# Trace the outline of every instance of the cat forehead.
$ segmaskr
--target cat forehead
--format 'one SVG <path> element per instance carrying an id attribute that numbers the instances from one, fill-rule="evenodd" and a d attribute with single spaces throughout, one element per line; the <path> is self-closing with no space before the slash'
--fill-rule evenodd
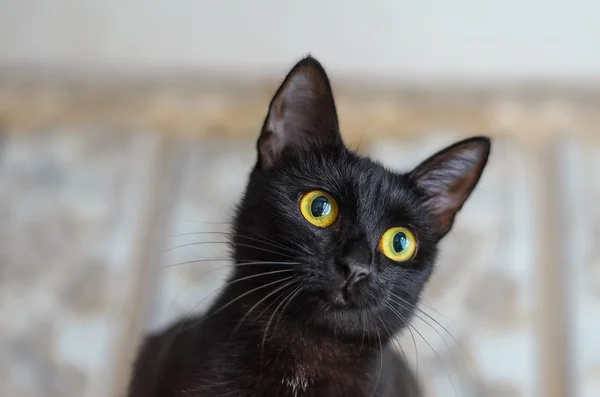
<path id="1" fill-rule="evenodd" d="M 295 162 L 285 169 L 281 170 L 281 174 L 285 175 L 291 188 L 305 189 L 316 188 L 324 189 L 335 196 L 362 201 L 369 201 L 373 200 L 385 202 L 390 200 L 395 201 L 404 199 L 409 192 L 408 182 L 405 174 L 389 170 L 382 165 L 366 157 L 362 157 L 350 152 L 340 153 L 324 152 L 326 153 L 311 153 Z"/>

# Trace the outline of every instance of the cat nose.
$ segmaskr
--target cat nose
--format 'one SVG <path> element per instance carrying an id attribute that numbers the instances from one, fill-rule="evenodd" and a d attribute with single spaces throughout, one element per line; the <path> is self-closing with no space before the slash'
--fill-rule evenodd
<path id="1" fill-rule="evenodd" d="M 361 264 L 353 262 L 344 261 L 342 257 L 341 263 L 345 278 L 345 283 L 344 288 L 351 290 L 356 284 L 365 279 L 369 276 L 371 272 L 369 268 Z"/>
<path id="2" fill-rule="evenodd" d="M 363 237 L 346 242 L 342 255 L 339 259 L 339 266 L 345 279 L 343 288 L 350 292 L 355 285 L 369 276 L 371 272 L 369 264 L 371 259 L 368 245 Z"/>

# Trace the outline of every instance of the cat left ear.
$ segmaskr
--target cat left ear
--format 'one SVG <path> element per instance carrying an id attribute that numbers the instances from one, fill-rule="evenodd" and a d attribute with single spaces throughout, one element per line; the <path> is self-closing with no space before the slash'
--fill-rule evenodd
<path id="1" fill-rule="evenodd" d="M 300 149 L 305 149 L 314 145 L 341 141 L 339 130 L 337 114 L 332 91 L 326 72 L 318 61 L 311 57 L 307 57 L 296 64 L 277 91 L 272 100 L 257 145 L 259 157 L 259 163 L 262 169 L 270 168 L 280 157 L 284 150 L 289 148 Z"/>
<path id="2" fill-rule="evenodd" d="M 491 145 L 490 139 L 485 137 L 475 137 L 457 143 L 435 154 L 414 169 L 409 176 L 425 194 L 425 204 L 436 218 L 436 233 L 439 239 L 451 230 L 456 213 L 460 210 L 478 182 L 487 162 Z"/>

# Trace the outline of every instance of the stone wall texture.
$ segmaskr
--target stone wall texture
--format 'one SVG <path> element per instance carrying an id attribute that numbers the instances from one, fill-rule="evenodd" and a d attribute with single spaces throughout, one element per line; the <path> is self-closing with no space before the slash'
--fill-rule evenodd
<path id="1" fill-rule="evenodd" d="M 0 279 L 0 396 L 121 397 L 136 346 L 145 331 L 161 328 L 179 316 L 204 310 L 230 270 L 225 248 L 228 223 L 255 158 L 254 140 L 263 116 L 271 86 L 258 90 L 190 90 L 161 87 L 136 91 L 64 89 L 59 84 L 35 89 L 21 83 L 0 85 Z M 420 375 L 430 396 L 501 397 L 556 396 L 597 397 L 600 393 L 600 253 L 596 245 L 600 229 L 600 121 L 592 110 L 600 97 L 589 93 L 556 95 L 512 91 L 475 93 L 455 92 L 366 93 L 341 87 L 339 103 L 343 132 L 350 144 L 393 169 L 406 170 L 437 149 L 473 133 L 493 135 L 495 145 L 489 168 L 443 244 L 441 260 L 425 294 L 421 312 L 408 331 L 398 337 L 398 345 Z"/>

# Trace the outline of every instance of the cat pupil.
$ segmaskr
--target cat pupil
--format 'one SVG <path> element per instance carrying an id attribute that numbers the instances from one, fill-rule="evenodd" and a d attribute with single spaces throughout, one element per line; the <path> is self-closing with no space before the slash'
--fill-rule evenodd
<path id="1" fill-rule="evenodd" d="M 393 246 L 394 250 L 398 253 L 400 253 L 405 250 L 408 244 L 408 241 L 406 236 L 404 232 L 399 232 L 394 236 L 393 241 Z"/>
<path id="2" fill-rule="evenodd" d="M 331 206 L 328 199 L 323 196 L 319 196 L 314 199 L 311 205 L 311 212 L 314 217 L 319 217 L 327 215 L 331 211 Z"/>

